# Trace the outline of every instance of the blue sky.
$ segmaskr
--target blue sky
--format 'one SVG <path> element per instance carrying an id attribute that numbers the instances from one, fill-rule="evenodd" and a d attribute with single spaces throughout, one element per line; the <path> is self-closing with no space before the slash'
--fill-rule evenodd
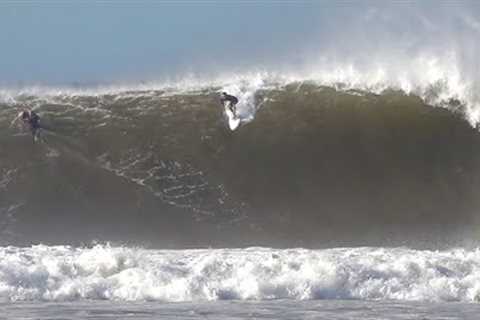
<path id="1" fill-rule="evenodd" d="M 71 83 L 107 82 L 112 80 L 151 79 L 180 72 L 202 72 L 223 68 L 270 64 L 273 58 L 282 60 L 282 56 L 291 56 L 297 48 L 313 31 L 321 12 L 332 4 L 317 2 L 231 1 L 226 3 L 221 1 L 196 1 L 174 2 L 146 1 L 29 1 L 21 2 L 8 0 L 0 3 L 0 83 L 9 84 L 34 82 L 47 83 Z"/>

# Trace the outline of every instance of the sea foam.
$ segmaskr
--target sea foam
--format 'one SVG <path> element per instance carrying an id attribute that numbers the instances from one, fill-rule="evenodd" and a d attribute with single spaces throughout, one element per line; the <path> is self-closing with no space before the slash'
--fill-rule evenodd
<path id="1" fill-rule="evenodd" d="M 0 297 L 6 300 L 35 300 L 58 301 L 88 299 L 131 301 L 203 301 L 233 299 L 246 300 L 289 299 L 299 300 L 322 299 L 371 299 L 380 300 L 393 299 L 413 301 L 455 301 L 472 302 L 478 300 L 480 292 L 480 250 L 421 251 L 404 248 L 345 248 L 318 250 L 253 248 L 241 249 L 159 250 L 98 245 L 90 248 L 77 248 L 66 246 L 49 246 L 39 245 L 28 248 L 4 247 L 0 249 Z"/>

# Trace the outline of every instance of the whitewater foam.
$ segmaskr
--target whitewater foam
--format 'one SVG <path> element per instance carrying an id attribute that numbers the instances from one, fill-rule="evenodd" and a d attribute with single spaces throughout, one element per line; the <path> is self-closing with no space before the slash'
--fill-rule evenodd
<path id="1" fill-rule="evenodd" d="M 88 299 L 102 299 L 128 301 L 148 300 L 169 301 L 197 301 L 231 299 L 249 300 L 286 299 L 306 300 L 311 299 L 393 299 L 415 301 L 477 301 L 480 293 L 480 251 L 459 249 L 447 251 L 420 251 L 403 248 L 347 248 L 320 250 L 292 249 L 277 250 L 268 248 L 183 250 L 167 251 L 97 245 L 91 248 L 77 248 L 66 246 L 49 246 L 39 245 L 28 248 L 6 247 L 0 248 L 0 297 L 7 300 L 39 300 L 58 301 Z"/>
<path id="2" fill-rule="evenodd" d="M 452 107 L 452 101 L 457 101 L 463 105 L 466 118 L 473 126 L 480 120 L 480 96 L 477 92 L 478 84 L 475 79 L 468 78 L 460 68 L 460 62 L 456 53 L 452 51 L 442 56 L 422 54 L 412 58 L 407 64 L 390 64 L 380 61 L 365 67 L 348 61 L 337 65 L 326 59 L 322 60 L 313 68 L 303 71 L 281 73 L 265 71 L 245 72 L 241 74 L 222 74 L 215 77 L 206 77 L 190 75 L 173 80 L 156 81 L 128 84 L 115 84 L 92 87 L 60 87 L 34 86 L 18 88 L 4 88 L 0 90 L 0 101 L 10 104 L 29 104 L 35 107 L 45 103 L 72 102 L 73 97 L 116 95 L 115 99 L 154 95 L 168 96 L 182 94 L 196 94 L 203 91 L 214 93 L 224 91 L 236 95 L 239 99 L 238 110 L 241 117 L 246 121 L 252 120 L 259 103 L 254 97 L 259 90 L 279 89 L 291 84 L 309 82 L 319 85 L 333 87 L 339 90 L 360 90 L 378 94 L 387 89 L 398 90 L 421 97 L 428 104 L 449 108 L 457 108 L 458 104 Z"/>

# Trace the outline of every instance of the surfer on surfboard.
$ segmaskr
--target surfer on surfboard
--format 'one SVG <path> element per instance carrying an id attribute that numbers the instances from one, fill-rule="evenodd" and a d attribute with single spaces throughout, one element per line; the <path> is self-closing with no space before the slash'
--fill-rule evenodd
<path id="1" fill-rule="evenodd" d="M 229 128 L 233 131 L 239 126 L 241 121 L 240 117 L 237 116 L 236 110 L 236 106 L 238 102 L 238 98 L 232 95 L 227 94 L 226 92 L 222 92 L 221 94 L 221 98 L 220 100 L 224 108 L 224 111 Z"/>
<path id="2" fill-rule="evenodd" d="M 226 92 L 222 92 L 221 95 L 221 102 L 223 106 L 226 106 L 226 102 L 229 102 L 229 107 L 235 118 L 237 116 L 236 113 L 236 105 L 238 102 L 238 98 L 232 95 L 227 94 Z"/>
<path id="3" fill-rule="evenodd" d="M 20 120 L 22 121 L 24 127 L 28 128 L 31 132 L 33 137 L 33 142 L 35 143 L 39 138 L 41 125 L 40 127 L 40 118 L 38 114 L 33 111 L 28 109 L 24 109 L 23 111 L 18 114 L 16 118 L 12 121 L 10 127 L 11 127 L 15 124 Z"/>

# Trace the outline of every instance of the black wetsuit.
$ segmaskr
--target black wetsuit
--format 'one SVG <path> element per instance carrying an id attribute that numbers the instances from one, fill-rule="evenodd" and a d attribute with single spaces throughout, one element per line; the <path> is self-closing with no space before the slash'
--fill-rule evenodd
<path id="1" fill-rule="evenodd" d="M 226 101 L 230 101 L 232 105 L 236 105 L 238 103 L 238 99 L 234 96 L 226 94 L 224 95 L 223 95 L 221 99 L 222 103 L 224 103 Z"/>
<path id="2" fill-rule="evenodd" d="M 36 113 L 32 111 L 30 114 L 30 116 L 29 123 L 32 129 L 36 129 L 35 130 L 40 128 L 40 123 L 39 125 L 40 118 Z"/>

